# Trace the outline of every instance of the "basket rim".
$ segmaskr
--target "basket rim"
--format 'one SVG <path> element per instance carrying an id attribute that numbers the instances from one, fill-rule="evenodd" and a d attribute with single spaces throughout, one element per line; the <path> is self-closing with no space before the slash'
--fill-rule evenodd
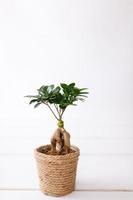
<path id="1" fill-rule="evenodd" d="M 38 149 L 43 146 L 48 146 L 46 145 L 42 145 L 34 149 L 34 153 L 36 157 L 39 157 L 43 159 L 47 158 L 48 160 L 48 158 L 56 160 L 56 159 L 59 160 L 63 160 L 68 158 L 77 157 L 80 155 L 80 150 L 77 146 L 73 145 L 71 145 L 71 148 L 75 150 L 75 152 L 72 152 L 68 154 L 62 155 L 49 155 L 39 152 Z"/>

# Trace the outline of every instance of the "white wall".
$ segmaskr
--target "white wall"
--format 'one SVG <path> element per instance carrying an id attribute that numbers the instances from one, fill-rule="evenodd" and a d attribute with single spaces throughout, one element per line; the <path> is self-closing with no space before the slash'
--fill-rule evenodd
<path id="1" fill-rule="evenodd" d="M 32 152 L 32 148 L 36 145 L 49 142 L 49 139 L 56 126 L 56 122 L 46 108 L 41 107 L 35 110 L 29 105 L 27 100 L 23 98 L 24 95 L 35 93 L 37 88 L 44 84 L 58 83 L 63 82 L 76 82 L 79 87 L 88 87 L 90 92 L 89 97 L 85 103 L 79 103 L 79 107 L 72 107 L 66 111 L 65 118 L 66 127 L 71 133 L 73 143 L 79 145 L 83 154 L 94 154 L 99 157 L 106 154 L 108 156 L 112 155 L 117 156 L 120 161 L 116 164 L 118 169 L 121 162 L 120 156 L 123 155 L 129 160 L 130 165 L 133 165 L 130 159 L 133 154 L 133 102 L 133 65 L 132 51 L 133 49 L 133 40 L 132 36 L 133 32 L 133 1 L 129 0 L 82 0 L 55 0 L 41 0 L 37 1 L 33 0 L 14 0 L 10 1 L 6 0 L 0 0 L 0 92 L 1 90 L 0 105 L 0 150 L 1 154 L 8 154 L 12 155 Z M 128 171 L 130 178 L 126 180 L 129 187 L 133 188 L 131 173 L 127 165 L 123 170 Z M 108 176 L 105 176 L 105 182 L 108 183 Z M 120 179 L 118 186 L 122 183 Z M 118 173 L 115 170 L 111 173 Z M 115 180 L 111 186 L 115 185 Z M 105 158 L 102 163 L 106 162 Z M 102 172 L 98 171 L 99 175 Z"/>

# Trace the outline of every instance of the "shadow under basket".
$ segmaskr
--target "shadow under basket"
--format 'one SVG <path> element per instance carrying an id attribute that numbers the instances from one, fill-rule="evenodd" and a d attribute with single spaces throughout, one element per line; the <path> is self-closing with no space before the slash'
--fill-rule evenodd
<path id="1" fill-rule="evenodd" d="M 50 147 L 50 145 L 46 145 L 35 149 L 34 151 L 35 157 L 37 163 L 37 167 L 40 183 L 40 189 L 44 194 L 54 196 L 63 196 L 72 192 L 75 188 L 75 183 L 77 167 L 78 159 L 80 153 L 78 148 L 75 146 L 71 146 L 72 152 L 68 154 L 64 155 L 49 155 L 39 152 L 40 148 Z"/>

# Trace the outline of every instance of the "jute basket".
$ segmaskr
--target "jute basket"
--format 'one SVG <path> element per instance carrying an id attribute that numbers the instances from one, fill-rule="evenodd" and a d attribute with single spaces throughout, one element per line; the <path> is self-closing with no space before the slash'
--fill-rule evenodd
<path id="1" fill-rule="evenodd" d="M 47 155 L 39 152 L 39 148 L 35 149 L 34 154 L 35 152 L 35 158 L 37 163 L 37 167 L 40 183 L 40 188 L 43 193 L 48 195 L 55 196 L 62 196 L 71 193 L 75 188 L 75 183 L 77 167 L 78 159 L 80 153 L 78 148 L 75 146 L 71 146 L 71 148 L 72 150 L 73 148 L 74 152 L 64 155 Z"/>

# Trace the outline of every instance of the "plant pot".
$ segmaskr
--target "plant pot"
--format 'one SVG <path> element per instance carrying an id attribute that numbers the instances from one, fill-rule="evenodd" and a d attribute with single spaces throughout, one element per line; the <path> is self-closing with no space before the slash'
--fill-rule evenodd
<path id="1" fill-rule="evenodd" d="M 39 152 L 39 150 L 42 146 L 40 147 L 35 149 L 34 154 L 35 152 L 35 158 L 37 163 L 37 167 L 40 183 L 40 188 L 43 193 L 48 195 L 55 196 L 62 196 L 71 193 L 75 188 L 75 183 L 77 167 L 78 159 L 80 153 L 78 148 L 75 146 L 71 146 L 71 149 L 75 151 L 65 155 L 49 155 Z M 51 145 L 46 145 L 46 147 L 49 146 Z"/>

